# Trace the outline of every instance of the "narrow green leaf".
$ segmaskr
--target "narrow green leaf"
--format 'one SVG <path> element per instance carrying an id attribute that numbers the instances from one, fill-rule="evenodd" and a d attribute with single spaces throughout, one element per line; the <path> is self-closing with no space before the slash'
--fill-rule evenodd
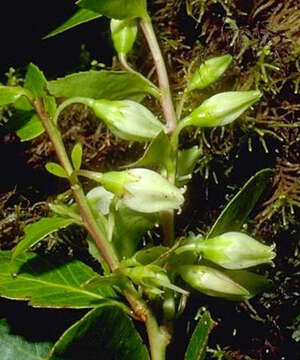
<path id="1" fill-rule="evenodd" d="M 29 304 L 36 307 L 57 308 L 94 308 L 105 302 L 113 301 L 109 299 L 115 297 L 114 291 L 108 287 L 99 288 L 93 291 L 87 291 L 80 286 L 93 278 L 97 275 L 90 267 L 79 261 L 75 260 L 64 262 L 58 259 L 53 260 L 38 256 L 32 253 L 25 253 L 19 256 L 14 262 L 19 274 L 12 276 L 11 271 L 11 251 L 0 251 L 0 296 L 11 299 L 18 300 L 29 300 Z"/>
<path id="2" fill-rule="evenodd" d="M 23 126 L 19 128 L 16 132 L 16 133 L 21 140 L 22 142 L 29 141 L 39 136 L 45 132 L 44 128 L 40 121 L 36 115 L 27 113 L 27 114 L 23 113 L 22 119 L 24 123 L 23 122 Z"/>
<path id="3" fill-rule="evenodd" d="M 90 235 L 87 236 L 88 250 L 89 252 L 93 259 L 94 259 L 100 263 L 98 264 L 100 264 L 104 274 L 106 275 L 110 273 L 110 269 L 109 267 L 103 258 L 101 253 L 95 242 Z"/>
<path id="4" fill-rule="evenodd" d="M 15 330 L 12 330 L 7 320 L 5 319 L 0 319 L 0 351 L 2 360 L 45 360 L 51 349 L 52 343 L 44 341 L 33 341 L 29 340 L 26 336 L 15 333 Z M 54 359 L 59 360 L 59 358 Z"/>
<path id="5" fill-rule="evenodd" d="M 271 169 L 265 169 L 260 171 L 250 178 L 247 182 L 242 188 L 235 196 L 227 205 L 222 212 L 212 227 L 207 237 L 209 238 L 218 236 L 225 232 L 234 231 L 239 231 L 242 227 L 269 182 L 270 178 L 273 173 Z"/>
<path id="6" fill-rule="evenodd" d="M 72 162 L 75 169 L 75 170 L 79 170 L 81 168 L 82 162 L 82 156 L 83 154 L 82 145 L 78 143 L 74 147 L 71 154 Z"/>
<path id="7" fill-rule="evenodd" d="M 146 0 L 100 0 L 102 1 L 96 0 L 80 0 L 75 3 L 82 8 L 85 8 L 94 11 L 110 18 L 121 19 L 139 17 L 145 18 L 147 15 L 147 7 Z"/>
<path id="8" fill-rule="evenodd" d="M 206 350 L 208 339 L 210 333 L 213 329 L 216 323 L 212 319 L 208 311 L 206 311 L 202 316 L 196 327 L 192 336 L 185 355 L 184 360 L 204 360 L 206 354 Z"/>
<path id="9" fill-rule="evenodd" d="M 202 150 L 197 147 L 199 146 L 194 146 L 194 147 L 184 150 L 178 152 L 177 178 L 177 184 L 178 186 L 182 186 L 186 184 L 191 180 L 193 172 L 199 158 L 202 154 Z"/>
<path id="10" fill-rule="evenodd" d="M 115 249 L 116 249 L 120 259 L 128 258 L 133 255 L 142 239 L 142 236 L 155 225 L 158 221 L 157 214 L 153 213 L 149 213 L 149 214 L 137 212 L 128 208 L 125 206 L 121 205 L 115 213 L 115 225 L 113 235 L 113 242 Z"/>
<path id="11" fill-rule="evenodd" d="M 64 169 L 61 165 L 57 164 L 58 163 L 48 162 L 45 167 L 48 172 L 58 177 L 63 178 L 68 178 L 68 176 Z"/>
<path id="12" fill-rule="evenodd" d="M 105 286 L 111 286 L 109 287 L 115 286 L 122 287 L 123 284 L 127 284 L 123 280 L 127 278 L 120 274 L 113 274 L 111 275 L 102 276 L 98 275 L 94 278 L 90 280 L 86 283 L 81 286 L 85 289 L 86 289 L 90 290 Z"/>
<path id="13" fill-rule="evenodd" d="M 300 340 L 300 316 L 299 314 L 295 321 L 295 323 L 293 327 L 294 332 L 293 330 L 292 338 L 297 342 L 299 342 Z"/>
<path id="14" fill-rule="evenodd" d="M 136 100 L 142 95 L 151 94 L 159 98 L 160 94 L 156 87 L 140 75 L 121 71 L 105 71 L 107 70 L 95 71 L 91 71 L 76 73 L 69 75 L 63 78 L 48 82 L 48 87 L 49 91 L 53 96 L 69 98 L 74 97 L 86 97 L 96 99 L 119 100 L 127 99 Z"/>
<path id="15" fill-rule="evenodd" d="M 25 95 L 26 92 L 25 92 L 23 88 L 19 87 L 12 87 L 0 86 L 0 107 L 3 106 L 15 103 L 20 97 Z"/>
<path id="16" fill-rule="evenodd" d="M 111 359 L 134 360 L 151 360 L 146 347 L 143 343 L 131 320 L 127 317 L 121 309 L 113 306 L 100 306 L 90 312 L 66 331 L 57 342 L 51 351 L 50 360 L 56 360 L 58 356 L 63 356 L 64 359 L 78 359 L 78 354 L 82 354 L 82 349 L 84 349 L 84 359 Z"/>
<path id="17" fill-rule="evenodd" d="M 29 90 L 37 97 L 42 98 L 47 95 L 46 90 L 47 85 L 47 81 L 44 75 L 40 69 L 35 65 L 33 63 L 29 63 L 25 79 L 24 88 L 25 88 Z"/>
<path id="18" fill-rule="evenodd" d="M 40 241 L 50 234 L 68 226 L 74 223 L 74 219 L 59 217 L 55 216 L 48 218 L 44 218 L 32 224 L 27 225 L 24 230 L 25 234 L 24 237 L 13 250 L 12 257 L 11 261 L 14 262 L 17 257 L 26 251 L 31 247 L 35 245 Z"/>
<path id="19" fill-rule="evenodd" d="M 102 15 L 93 11 L 86 9 L 79 9 L 77 12 L 62 24 L 46 36 L 43 38 L 46 39 L 52 37 L 64 32 L 77 26 L 95 19 L 101 17 Z"/>
<path id="20" fill-rule="evenodd" d="M 22 142 L 31 140 L 41 135 L 45 131 L 43 126 L 40 120 L 33 109 L 29 102 L 25 97 L 21 97 L 14 103 L 15 111 L 11 119 L 6 126 L 9 129 L 16 132 Z"/>
<path id="21" fill-rule="evenodd" d="M 174 154 L 173 153 L 171 145 L 167 135 L 163 132 L 160 132 L 153 140 L 142 157 L 134 163 L 126 166 L 127 167 L 144 167 L 155 166 L 161 169 L 168 169 L 168 165 L 170 162 Z"/>

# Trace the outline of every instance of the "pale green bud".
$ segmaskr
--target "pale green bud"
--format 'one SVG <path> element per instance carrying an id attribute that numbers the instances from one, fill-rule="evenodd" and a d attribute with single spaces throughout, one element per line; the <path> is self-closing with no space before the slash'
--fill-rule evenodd
<path id="1" fill-rule="evenodd" d="M 217 94 L 206 100 L 187 117 L 184 120 L 183 127 L 191 125 L 202 127 L 208 127 L 223 126 L 232 122 L 237 118 L 260 98 L 261 94 L 258 90 L 252 91 L 244 91 L 228 92 Z"/>
<path id="2" fill-rule="evenodd" d="M 137 26 L 137 19 L 132 19 L 118 20 L 112 19 L 110 24 L 113 43 L 116 50 L 119 54 L 123 54 L 125 55 L 130 52 L 136 39 L 138 27 Z"/>
<path id="3" fill-rule="evenodd" d="M 80 175 L 86 176 L 101 183 L 107 191 L 111 192 L 118 196 L 124 204 L 124 205 L 133 210 L 145 213 L 151 213 L 175 209 L 179 209 L 184 202 L 184 198 L 181 190 L 176 187 L 165 178 L 159 174 L 151 170 L 142 168 L 135 169 L 117 172 L 109 172 L 105 174 L 81 171 Z"/>
<path id="4" fill-rule="evenodd" d="M 274 246 L 267 246 L 247 235 L 239 232 L 229 232 L 216 237 L 200 242 L 197 246 L 197 250 L 201 252 L 202 256 L 206 259 L 211 261 L 227 269 L 237 270 L 238 269 L 243 269 L 266 263 L 271 263 L 273 258 L 275 257 Z"/>
<path id="5" fill-rule="evenodd" d="M 187 91 L 200 90 L 205 88 L 212 84 L 220 78 L 230 65 L 232 61 L 232 55 L 225 55 L 223 56 L 215 57 L 204 62 L 195 73 L 192 78 L 188 85 Z"/>
<path id="6" fill-rule="evenodd" d="M 119 137 L 126 140 L 139 141 L 143 142 L 151 140 L 157 136 L 162 131 L 167 132 L 166 127 L 144 106 L 136 102 L 129 100 L 118 101 L 102 100 L 90 100 L 89 104 L 94 111 L 96 116 L 103 120 L 112 132 Z"/>
<path id="7" fill-rule="evenodd" d="M 246 289 L 237 283 L 220 271 L 216 269 L 205 266 L 197 265 L 184 265 L 186 266 L 181 266 L 178 270 L 183 280 L 187 282 L 190 286 L 199 291 L 207 295 L 212 296 L 223 298 L 230 300 L 245 300 L 251 296 L 247 289 Z"/>

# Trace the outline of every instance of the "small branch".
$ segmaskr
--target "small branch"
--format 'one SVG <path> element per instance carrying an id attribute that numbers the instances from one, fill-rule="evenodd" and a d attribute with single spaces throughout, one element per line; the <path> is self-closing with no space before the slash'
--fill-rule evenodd
<path id="1" fill-rule="evenodd" d="M 146 326 L 149 340 L 151 355 L 151 360 L 165 360 L 166 358 L 166 350 L 168 345 L 170 341 L 170 336 L 167 331 L 167 330 L 159 326 L 156 319 L 153 315 L 152 313 L 148 313 L 147 319 L 146 322 Z"/>
<path id="2" fill-rule="evenodd" d="M 72 182 L 71 187 L 76 201 L 79 206 L 84 225 L 94 240 L 102 254 L 105 260 L 112 270 L 117 269 L 119 261 L 111 244 L 102 233 L 96 221 L 88 204 L 81 186 L 76 177 L 72 177 Z M 73 173 L 73 168 L 71 164 L 58 129 L 45 112 L 42 102 L 37 99 L 34 103 L 35 108 L 52 143 L 60 163 L 63 167 L 70 178 Z"/>
<path id="3" fill-rule="evenodd" d="M 143 31 L 149 47 L 153 57 L 157 73 L 158 74 L 159 86 L 162 93 L 161 98 L 161 104 L 169 131 L 171 134 L 175 129 L 177 120 L 171 93 L 169 81 L 166 67 L 158 42 L 152 25 L 151 18 L 141 19 L 140 25 Z"/>
<path id="4" fill-rule="evenodd" d="M 125 70 L 132 73 L 136 73 L 136 71 L 131 67 L 127 61 L 126 55 L 124 53 L 120 53 L 118 57 L 121 64 L 124 69 Z"/>

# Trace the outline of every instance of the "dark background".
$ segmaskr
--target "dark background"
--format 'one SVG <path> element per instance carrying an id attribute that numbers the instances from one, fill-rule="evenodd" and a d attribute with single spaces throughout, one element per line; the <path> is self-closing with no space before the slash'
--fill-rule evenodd
<path id="1" fill-rule="evenodd" d="M 8 1 L 1 5 L 0 30 L 1 47 L 0 68 L 0 76 L 3 77 L 4 73 L 11 67 L 21 69 L 25 67 L 28 63 L 32 61 L 45 71 L 46 75 L 50 78 L 62 75 L 77 70 L 78 66 L 83 62 L 80 55 L 82 44 L 85 44 L 86 48 L 90 54 L 91 58 L 109 64 L 111 60 L 111 45 L 107 39 L 109 30 L 107 21 L 104 19 L 98 19 L 66 32 L 53 38 L 42 40 L 42 38 L 71 16 L 76 10 L 75 1 L 67 0 L 53 0 L 49 1 L 27 0 L 21 0 L 17 1 Z"/>

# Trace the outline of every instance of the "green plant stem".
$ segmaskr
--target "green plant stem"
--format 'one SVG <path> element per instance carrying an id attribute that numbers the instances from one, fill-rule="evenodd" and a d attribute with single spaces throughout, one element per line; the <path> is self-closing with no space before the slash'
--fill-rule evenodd
<path id="1" fill-rule="evenodd" d="M 120 53 L 118 57 L 121 64 L 124 69 L 125 70 L 129 72 L 134 73 L 136 74 L 137 72 L 130 66 L 128 62 L 125 54 L 124 53 Z"/>
<path id="2" fill-rule="evenodd" d="M 153 28 L 151 18 L 141 19 L 140 24 L 144 34 L 153 57 L 158 77 L 160 92 L 161 90 L 161 105 L 163 110 L 169 133 L 171 134 L 175 131 L 177 122 L 176 115 L 172 98 L 168 75 L 164 59 Z M 174 242 L 174 211 L 162 212 L 162 224 L 164 235 L 164 244 L 167 246 L 172 246 Z M 167 176 L 170 182 L 175 183 L 176 171 L 176 157 Z"/>
<path id="3" fill-rule="evenodd" d="M 94 240 L 102 254 L 103 257 L 112 270 L 117 269 L 119 262 L 115 252 L 111 244 L 102 233 L 96 221 L 88 204 L 81 186 L 77 178 L 72 175 L 73 169 L 67 154 L 60 134 L 57 128 L 45 112 L 42 102 L 39 100 L 34 101 L 35 108 L 52 143 L 60 163 L 70 178 L 72 176 L 72 181 L 71 187 L 76 201 L 79 206 L 84 225 Z"/>
<path id="4" fill-rule="evenodd" d="M 153 315 L 152 313 L 149 313 L 147 317 L 146 324 L 147 331 L 150 345 L 151 355 L 151 359 L 154 360 L 165 360 L 166 358 L 166 350 L 170 340 L 170 336 L 167 331 L 167 329 L 161 328 L 158 324 L 156 319 Z"/>
<path id="5" fill-rule="evenodd" d="M 103 257 L 113 272 L 118 267 L 119 262 L 112 246 L 103 235 L 91 211 L 82 188 L 77 178 L 73 173 L 73 168 L 67 154 L 60 134 L 55 124 L 48 116 L 45 112 L 42 102 L 38 99 L 34 103 L 35 108 L 55 149 L 58 158 L 60 163 L 64 168 L 67 173 L 72 180 L 71 187 L 76 201 L 79 206 L 83 222 L 85 226 L 97 245 Z M 136 292 L 130 283 L 124 293 L 126 298 L 138 318 L 145 323 L 147 329 L 151 351 L 152 360 L 165 360 L 166 348 L 169 342 L 167 334 L 162 331 L 157 322 L 151 310 Z"/>
<path id="6" fill-rule="evenodd" d="M 150 18 L 142 18 L 140 24 L 144 34 L 153 57 L 157 73 L 158 74 L 159 86 L 162 93 L 161 98 L 161 104 L 164 114 L 169 132 L 170 134 L 175 130 L 177 121 L 169 83 L 168 75 L 165 63 L 153 28 L 152 23 Z"/>

